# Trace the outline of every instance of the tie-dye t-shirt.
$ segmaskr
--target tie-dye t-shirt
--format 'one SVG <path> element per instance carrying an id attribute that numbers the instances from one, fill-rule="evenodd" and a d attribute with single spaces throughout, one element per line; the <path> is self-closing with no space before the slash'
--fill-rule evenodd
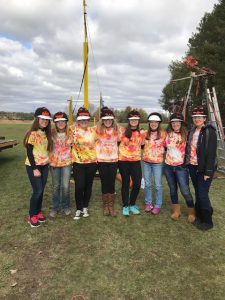
<path id="1" fill-rule="evenodd" d="M 185 142 L 181 142 L 182 140 L 181 135 L 180 133 L 176 133 L 172 131 L 173 132 L 168 133 L 168 134 L 165 140 L 165 145 L 167 149 L 165 163 L 172 166 L 177 166 L 183 164 L 184 160 L 185 153 L 186 141 Z"/>
<path id="2" fill-rule="evenodd" d="M 33 154 L 36 166 L 37 165 L 45 165 L 49 163 L 49 153 L 47 149 L 48 145 L 48 142 L 45 131 L 43 131 L 39 129 L 40 130 L 34 131 L 32 131 L 30 135 L 27 143 L 33 145 Z M 30 166 L 30 162 L 27 156 L 25 163 L 26 165 Z"/>
<path id="3" fill-rule="evenodd" d="M 165 150 L 164 145 L 166 136 L 166 132 L 162 130 L 160 132 L 160 138 L 158 139 L 156 139 L 157 132 L 156 134 L 151 134 L 150 138 L 148 141 L 146 138 L 145 143 L 143 155 L 143 161 L 145 161 L 151 163 L 162 163 Z"/>
<path id="4" fill-rule="evenodd" d="M 196 129 L 193 135 L 192 140 L 190 145 L 191 149 L 190 156 L 190 164 L 194 165 L 198 165 L 197 156 L 197 146 L 198 138 L 200 133 L 200 129 Z"/>
<path id="5" fill-rule="evenodd" d="M 144 143 L 145 138 L 146 134 L 144 130 L 139 131 L 132 131 L 132 135 L 130 139 L 126 137 L 125 136 L 125 132 L 122 132 L 121 138 L 121 142 L 119 148 L 119 160 L 124 161 L 140 161 L 141 159 L 141 145 L 145 144 Z"/>
<path id="6" fill-rule="evenodd" d="M 53 149 L 50 153 L 50 165 L 53 167 L 62 167 L 67 166 L 71 164 L 71 140 L 66 137 L 66 133 L 57 133 L 56 133 L 54 138 L 53 136 Z"/>
<path id="7" fill-rule="evenodd" d="M 96 149 L 96 138 L 97 136 L 96 132 L 96 128 L 92 127 L 88 127 L 87 129 L 83 129 L 80 127 L 76 125 L 72 125 L 69 129 L 69 137 L 72 143 L 72 162 L 79 163 L 93 163 L 97 162 Z"/>
<path id="8" fill-rule="evenodd" d="M 97 137 L 96 148 L 97 158 L 98 162 L 117 162 L 118 160 L 118 139 L 119 131 L 118 133 L 112 128 L 105 128 L 104 132 L 99 132 L 97 128 L 96 127 Z"/>

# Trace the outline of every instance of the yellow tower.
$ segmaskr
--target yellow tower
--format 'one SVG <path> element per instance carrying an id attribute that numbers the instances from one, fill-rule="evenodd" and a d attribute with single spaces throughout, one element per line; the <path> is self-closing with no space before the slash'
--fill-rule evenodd
<path id="1" fill-rule="evenodd" d="M 87 110 L 89 105 L 88 102 L 88 39 L 87 32 L 86 15 L 86 0 L 83 0 L 84 14 L 84 34 L 83 51 L 84 71 L 84 106 Z"/>

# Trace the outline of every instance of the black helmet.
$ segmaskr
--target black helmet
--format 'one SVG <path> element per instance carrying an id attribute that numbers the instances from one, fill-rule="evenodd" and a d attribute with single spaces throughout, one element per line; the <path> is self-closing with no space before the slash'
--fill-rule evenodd
<path id="1" fill-rule="evenodd" d="M 202 117 L 206 117 L 207 115 L 206 109 L 202 106 L 199 106 L 195 107 L 192 111 L 192 117 L 196 117 L 200 116 Z"/>
<path id="2" fill-rule="evenodd" d="M 37 118 L 45 119 L 49 120 L 53 119 L 51 117 L 50 111 L 45 107 L 40 107 L 36 109 L 34 116 Z"/>
<path id="3" fill-rule="evenodd" d="M 160 114 L 156 112 L 152 112 L 154 113 L 150 113 L 148 117 L 148 121 L 151 121 L 162 122 L 162 118 L 161 114 Z"/>
<path id="4" fill-rule="evenodd" d="M 170 117 L 170 122 L 179 121 L 179 122 L 183 122 L 184 120 L 184 118 L 182 114 L 180 113 L 173 113 Z"/>
<path id="5" fill-rule="evenodd" d="M 135 110 L 131 110 L 128 114 L 127 119 L 130 120 L 140 120 L 140 115 L 139 111 Z"/>
<path id="6" fill-rule="evenodd" d="M 84 120 L 90 120 L 91 117 L 89 112 L 86 108 L 82 107 L 80 107 L 77 113 L 77 121 Z"/>
<path id="7" fill-rule="evenodd" d="M 103 107 L 101 110 L 100 117 L 102 120 L 108 119 L 112 119 L 112 121 L 115 117 L 113 111 L 107 107 Z"/>
<path id="8" fill-rule="evenodd" d="M 54 114 L 53 121 L 55 122 L 62 121 L 66 121 L 67 122 L 68 121 L 68 117 L 66 113 L 64 112 L 58 112 Z"/>

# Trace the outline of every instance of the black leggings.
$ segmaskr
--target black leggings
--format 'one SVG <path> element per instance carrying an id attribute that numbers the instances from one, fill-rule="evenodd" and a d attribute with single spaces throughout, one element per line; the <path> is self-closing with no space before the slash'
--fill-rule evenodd
<path id="1" fill-rule="evenodd" d="M 113 194 L 115 193 L 115 180 L 117 172 L 118 163 L 116 162 L 99 162 L 98 165 L 100 178 L 101 180 L 101 186 L 102 194 L 108 194 L 106 193 Z"/>
<path id="2" fill-rule="evenodd" d="M 121 190 L 123 205 L 125 207 L 131 205 L 129 206 L 135 205 L 136 201 L 141 185 L 142 174 L 141 165 L 140 161 L 119 161 L 119 169 L 122 179 L 122 186 Z M 132 178 L 133 184 L 130 196 L 129 195 L 130 177 Z"/>
<path id="3" fill-rule="evenodd" d="M 89 203 L 92 191 L 92 187 L 94 178 L 97 168 L 97 163 L 87 163 L 85 164 L 73 163 L 73 174 L 75 182 L 75 198 L 77 209 L 78 210 L 83 210 L 83 208 L 87 208 Z"/>

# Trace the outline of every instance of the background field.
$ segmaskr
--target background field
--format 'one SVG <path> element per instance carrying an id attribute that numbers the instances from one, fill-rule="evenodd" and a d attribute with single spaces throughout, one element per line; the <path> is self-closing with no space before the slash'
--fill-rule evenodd
<path id="1" fill-rule="evenodd" d="M 102 216 L 101 203 L 100 183 L 97 178 L 94 183 L 93 195 L 90 206 L 90 218 L 74 221 L 71 216 L 66 217 L 61 213 L 54 221 L 50 220 L 40 228 L 32 229 L 26 222 L 28 207 L 28 202 L 31 190 L 25 170 L 24 165 L 25 152 L 22 146 L 22 138 L 28 125 L 12 124 L 0 124 L 0 136 L 19 139 L 20 144 L 14 148 L 0 152 L 0 245 L 0 299 L 71 299 L 72 295 L 83 293 L 89 300 L 96 299 L 104 300 L 113 299 L 127 300 L 134 299 L 225 299 L 225 211 L 224 180 L 214 180 L 211 192 L 211 196 L 214 207 L 214 218 L 215 228 L 208 232 L 201 232 L 186 222 L 186 209 L 182 198 L 182 216 L 178 222 L 172 222 L 169 217 L 170 211 L 168 188 L 164 182 L 164 203 L 160 215 L 154 216 L 144 213 L 144 191 L 139 194 L 138 202 L 143 215 L 124 218 L 121 214 L 120 186 L 117 182 L 117 200 L 116 209 L 119 215 L 114 219 Z M 46 189 L 43 209 L 46 214 L 50 213 L 51 203 L 51 180 L 50 175 Z M 74 185 L 71 183 L 71 200 L 74 213 Z"/>

